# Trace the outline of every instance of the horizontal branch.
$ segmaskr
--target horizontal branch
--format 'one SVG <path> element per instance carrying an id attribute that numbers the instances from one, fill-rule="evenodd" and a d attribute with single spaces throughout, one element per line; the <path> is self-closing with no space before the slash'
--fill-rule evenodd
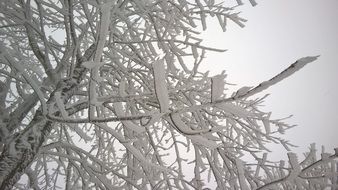
<path id="1" fill-rule="evenodd" d="M 222 104 L 235 101 L 239 99 L 243 99 L 258 93 L 281 81 L 294 73 L 303 67 L 307 64 L 317 59 L 318 55 L 313 57 L 305 57 L 298 60 L 283 71 L 269 80 L 261 83 L 254 88 L 243 93 L 236 93 L 236 95 L 229 98 L 222 99 L 211 102 L 205 103 L 200 105 L 196 105 L 176 110 L 173 110 L 163 113 L 163 115 L 168 115 L 170 114 L 191 112 L 202 109 L 208 107 L 216 106 L 218 104 Z M 87 119 L 89 118 L 79 119 L 73 119 L 69 118 L 65 119 L 51 115 L 46 116 L 51 120 L 63 123 L 95 123 L 110 122 L 117 121 L 138 120 L 144 118 L 150 118 L 153 116 L 149 114 L 141 114 L 143 115 L 127 116 L 121 117 L 99 118 Z M 104 99 L 107 97 L 103 98 Z"/>
<path id="2" fill-rule="evenodd" d="M 153 116 L 150 114 L 148 115 L 146 114 L 142 115 L 130 116 L 116 117 L 100 118 L 96 118 L 88 119 L 90 118 L 79 119 L 65 118 L 57 117 L 52 115 L 48 115 L 46 116 L 49 120 L 62 123 L 102 123 L 118 121 L 126 121 L 139 120 L 145 118 L 150 118 Z"/>
<path id="3" fill-rule="evenodd" d="M 114 43 L 125 44 L 142 43 L 160 42 L 170 42 L 179 43 L 191 46 L 194 46 L 201 49 L 212 51 L 219 52 L 224 52 L 228 50 L 224 49 L 220 49 L 208 47 L 200 45 L 196 43 L 186 42 L 188 41 L 176 40 L 171 40 L 161 39 L 157 39 L 155 40 L 150 40 L 134 41 L 125 42 L 123 41 L 114 41 Z"/>

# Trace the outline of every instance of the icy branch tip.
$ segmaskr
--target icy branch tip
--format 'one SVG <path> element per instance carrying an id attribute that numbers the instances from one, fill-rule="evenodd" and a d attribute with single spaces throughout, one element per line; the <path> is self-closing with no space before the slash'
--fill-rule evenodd
<path id="1" fill-rule="evenodd" d="M 297 61 L 292 64 L 287 68 L 280 73 L 269 80 L 261 83 L 257 86 L 254 88 L 247 91 L 245 91 L 242 93 L 236 93 L 235 97 L 248 97 L 258 93 L 281 81 L 290 76 L 302 68 L 307 64 L 316 60 L 319 56 L 320 55 L 316 56 L 309 56 L 298 59 Z"/>
<path id="2" fill-rule="evenodd" d="M 318 56 L 309 56 L 298 59 L 296 63 L 306 64 L 314 61 L 318 59 L 317 58 L 321 55 L 316 55 Z"/>

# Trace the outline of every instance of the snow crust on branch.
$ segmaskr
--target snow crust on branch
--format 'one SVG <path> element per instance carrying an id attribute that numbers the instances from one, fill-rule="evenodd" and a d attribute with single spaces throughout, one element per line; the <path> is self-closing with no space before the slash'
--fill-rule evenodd
<path id="1" fill-rule="evenodd" d="M 292 64 L 286 69 L 274 77 L 267 81 L 260 83 L 259 85 L 252 89 L 247 91 L 247 92 L 238 93 L 238 96 L 236 93 L 235 97 L 239 97 L 243 98 L 244 97 L 248 97 L 258 93 L 281 81 L 290 76 L 302 68 L 309 63 L 310 63 L 316 60 L 320 56 L 307 56 L 309 57 L 305 57 L 301 58 L 294 63 Z"/>
<path id="2" fill-rule="evenodd" d="M 246 179 L 245 175 L 245 171 L 243 161 L 239 159 L 236 159 L 236 164 L 238 175 L 239 182 L 240 186 L 240 189 L 244 190 L 248 190 L 250 189 L 247 184 L 245 179 Z"/>
<path id="3" fill-rule="evenodd" d="M 142 127 L 133 123 L 132 121 L 122 121 L 123 125 L 130 130 L 131 130 L 139 134 L 140 133 L 146 132 L 144 131 L 146 130 Z M 114 106 L 116 114 L 119 117 L 124 117 L 126 116 L 124 110 L 123 112 L 123 107 L 122 102 L 116 102 L 118 103 L 114 103 Z"/>
<path id="4" fill-rule="evenodd" d="M 224 80 L 226 76 L 227 75 L 222 75 L 217 75 L 211 78 L 211 102 L 213 102 L 220 99 L 221 95 L 223 95 L 224 91 L 225 82 Z"/>
<path id="5" fill-rule="evenodd" d="M 156 61 L 151 65 L 153 66 L 154 82 L 156 96 L 158 100 L 160 105 L 160 109 L 162 113 L 168 112 L 169 108 L 169 98 L 167 86 L 166 81 L 166 72 L 163 59 L 161 59 Z"/>
<path id="6" fill-rule="evenodd" d="M 186 125 L 181 119 L 180 115 L 177 113 L 172 113 L 171 112 L 170 117 L 175 127 L 182 133 L 186 135 L 193 135 L 198 134 L 205 133 L 209 131 L 208 129 L 196 130 L 191 129 L 190 126 Z"/>
<path id="7" fill-rule="evenodd" d="M 219 189 L 296 189 L 336 187 L 338 148 L 334 154 L 329 154 L 322 150 L 321 158 L 317 159 L 314 144 L 303 161 L 299 162 L 290 154 L 289 164 L 269 161 L 267 143 L 279 143 L 288 150 L 291 143 L 279 136 L 292 127 L 281 119 L 271 119 L 271 112 L 267 113 L 259 109 L 265 97 L 253 99 L 249 97 L 286 78 L 317 57 L 304 57 L 275 77 L 255 87 L 242 87 L 230 97 L 226 97 L 225 73 L 211 77 L 199 69 L 207 51 L 224 52 L 225 50 L 204 46 L 199 29 L 207 29 L 209 18 L 216 18 L 224 32 L 229 21 L 243 27 L 245 20 L 236 11 L 237 6 L 247 2 L 256 5 L 254 0 L 233 0 L 234 8 L 213 0 L 179 1 L 88 1 L 68 0 L 61 3 L 54 1 L 0 1 L 1 22 L 0 33 L 1 48 L 0 63 L 0 81 L 6 83 L 7 88 L 1 96 L 0 107 L 5 108 L 6 117 L 0 115 L 0 151 L 0 189 L 45 189 L 50 187 L 65 189 L 204 189 L 213 184 Z M 24 172 L 31 181 L 18 180 Z M 53 36 L 54 32 L 65 36 L 60 40 Z M 250 157 L 252 162 L 243 162 L 243 155 Z M 18 69 L 12 60 L 23 67 Z"/>
<path id="8" fill-rule="evenodd" d="M 47 106 L 46 101 L 44 95 L 40 89 L 39 85 L 29 76 L 25 70 L 24 66 L 20 63 L 22 63 L 22 60 L 19 61 L 21 62 L 18 62 L 14 59 L 11 56 L 6 50 L 6 49 L 2 43 L 0 43 L 0 52 L 1 58 L 3 58 L 8 61 L 8 63 L 18 70 L 19 74 L 20 72 L 24 78 L 33 89 L 39 98 L 40 102 L 42 106 L 42 110 L 44 115 L 48 114 L 47 113 Z"/>

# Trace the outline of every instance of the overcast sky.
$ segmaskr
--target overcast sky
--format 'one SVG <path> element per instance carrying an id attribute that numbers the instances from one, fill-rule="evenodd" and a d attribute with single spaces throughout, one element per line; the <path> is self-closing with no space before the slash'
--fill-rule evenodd
<path id="1" fill-rule="evenodd" d="M 217 23 L 210 22 L 208 30 L 203 36 L 205 44 L 215 47 L 229 49 L 224 54 L 209 53 L 203 67 L 216 75 L 225 69 L 228 75 L 227 82 L 239 84 L 237 86 L 254 86 L 265 80 L 269 79 L 280 72 L 301 57 L 320 55 L 318 60 L 310 64 L 282 82 L 277 84 L 261 94 L 267 93 L 271 94 L 267 99 L 263 110 L 272 111 L 272 118 L 279 118 L 294 114 L 293 118 L 286 120 L 290 123 L 299 125 L 286 133 L 285 138 L 300 147 L 294 150 L 299 154 L 307 150 L 311 143 L 316 142 L 318 150 L 324 144 L 328 152 L 333 152 L 333 147 L 338 147 L 338 103 L 337 98 L 338 94 L 338 0 L 271 0 L 267 1 L 258 1 L 257 7 L 244 6 L 237 10 L 242 11 L 241 15 L 248 20 L 244 29 L 231 24 L 226 33 L 222 33 Z M 277 159 L 281 155 L 274 155 L 272 159 Z M 277 152 L 281 150 L 274 147 Z"/>

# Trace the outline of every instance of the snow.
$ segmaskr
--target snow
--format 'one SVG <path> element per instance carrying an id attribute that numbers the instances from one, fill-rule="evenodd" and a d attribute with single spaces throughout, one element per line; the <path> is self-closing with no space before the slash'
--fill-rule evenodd
<path id="1" fill-rule="evenodd" d="M 304 57 L 299 59 L 294 63 L 292 64 L 286 69 L 274 77 L 267 81 L 265 81 L 259 84 L 259 85 L 245 93 L 240 96 L 244 97 L 248 97 L 258 93 L 281 81 L 290 76 L 302 68 L 309 63 L 315 61 L 320 56 L 307 56 L 309 57 Z"/>
<path id="2" fill-rule="evenodd" d="M 216 15 L 220 25 L 224 33 L 225 31 L 226 33 L 226 24 L 227 26 L 226 20 L 226 16 L 223 16 L 219 14 Z"/>
<path id="3" fill-rule="evenodd" d="M 168 112 L 169 108 L 169 96 L 167 87 L 166 80 L 165 68 L 163 59 L 159 60 L 158 60 L 153 63 L 154 84 L 155 86 L 155 93 L 160 105 L 160 109 L 162 113 Z"/>
<path id="4" fill-rule="evenodd" d="M 239 117 L 244 118 L 251 117 L 255 117 L 255 114 L 251 112 L 250 112 L 243 108 L 239 106 L 235 105 L 232 103 L 219 103 L 221 104 L 217 104 L 216 107 L 218 107 L 220 109 L 224 110 L 224 111 L 232 114 Z"/>
<path id="5" fill-rule="evenodd" d="M 262 120 L 265 130 L 265 131 L 268 136 L 271 132 L 271 128 L 269 118 L 270 120 L 271 113 L 271 111 L 266 118 L 265 116 Z"/>
<path id="6" fill-rule="evenodd" d="M 74 131 L 85 141 L 86 141 L 86 142 L 91 140 L 92 139 L 86 132 L 83 128 L 81 129 L 78 124 L 70 124 L 69 122 L 68 126 L 70 126 L 70 128 Z"/>
<path id="7" fill-rule="evenodd" d="M 243 5 L 243 4 L 242 0 L 236 0 L 238 5 Z"/>
<path id="8" fill-rule="evenodd" d="M 93 61 L 89 61 L 85 62 L 83 66 L 90 68 L 90 77 L 91 79 L 89 85 L 89 98 L 90 106 L 88 110 L 89 114 L 88 114 L 90 119 L 95 117 L 95 105 L 97 101 L 97 97 L 96 90 L 97 82 L 100 81 L 98 71 L 99 73 L 99 66 L 103 64 L 104 63 L 100 63 L 101 58 L 105 44 L 107 35 L 108 35 L 108 31 L 110 23 L 110 19 L 111 9 L 114 2 L 115 1 L 110 1 L 110 2 L 103 4 L 100 6 L 101 14 L 100 23 L 99 27 L 97 44 L 95 53 Z"/>
<path id="9" fill-rule="evenodd" d="M 294 153 L 290 152 L 287 154 L 289 158 L 289 162 L 292 169 L 289 174 L 288 179 L 289 180 L 295 180 L 301 171 L 301 170 L 298 160 L 297 155 Z"/>
<path id="10" fill-rule="evenodd" d="M 141 125 L 145 127 L 146 128 L 150 126 L 159 121 L 160 121 L 160 118 L 165 115 L 164 113 L 160 113 L 156 111 L 157 112 L 153 112 L 147 113 L 147 115 L 151 115 L 151 118 L 150 119 L 145 117 L 144 116 L 141 120 Z"/>
<path id="11" fill-rule="evenodd" d="M 13 157 L 16 157 L 17 155 L 17 151 L 15 146 L 15 142 L 14 141 L 10 143 L 9 146 L 9 155 Z"/>
<path id="12" fill-rule="evenodd" d="M 138 149 L 137 149 L 128 142 L 129 143 L 123 143 L 127 150 L 131 152 L 137 159 L 139 161 L 143 164 L 142 165 L 153 168 L 157 170 L 167 172 L 171 172 L 171 170 L 162 166 L 158 165 L 148 161 Z"/>
<path id="13" fill-rule="evenodd" d="M 106 3 L 100 7 L 101 9 L 101 16 L 99 34 L 99 39 L 97 43 L 97 46 L 94 59 L 94 62 L 98 62 L 100 61 L 103 50 L 104 44 L 105 46 L 106 36 L 108 35 L 108 31 L 110 23 L 110 19 L 111 7 L 114 2 L 115 1 L 110 1 L 112 2 Z"/>
<path id="14" fill-rule="evenodd" d="M 98 126 L 102 129 L 108 132 L 112 135 L 129 151 L 136 157 L 138 161 L 142 163 L 142 165 L 151 167 L 158 170 L 166 172 L 171 172 L 171 170 L 167 168 L 154 164 L 148 161 L 139 150 L 134 147 L 131 143 L 133 143 L 129 140 L 126 140 L 122 135 L 113 129 L 109 127 L 106 123 L 99 123 L 95 124 Z"/>
<path id="15" fill-rule="evenodd" d="M 126 90 L 126 80 L 121 80 L 120 84 L 119 85 L 119 94 L 121 97 L 125 97 L 127 94 L 125 90 Z"/>
<path id="16" fill-rule="evenodd" d="M 235 95 L 235 96 L 239 97 L 237 96 L 242 96 L 246 94 L 251 88 L 252 90 L 252 87 L 251 87 L 243 86 L 245 87 L 240 87 L 242 88 L 238 89 Z"/>
<path id="17" fill-rule="evenodd" d="M 242 161 L 238 158 L 236 158 L 236 165 L 238 174 L 238 178 L 240 186 L 240 189 L 243 190 L 249 190 L 249 188 L 246 182 L 245 177 L 244 165 Z"/>
<path id="18" fill-rule="evenodd" d="M 139 134 L 144 132 L 145 130 L 146 129 L 142 127 L 138 125 L 137 125 L 131 121 L 122 121 L 123 125 L 130 130 L 131 130 Z M 124 110 L 123 112 L 123 107 L 122 102 L 116 102 L 118 103 L 114 103 L 114 106 L 116 114 L 119 117 L 124 117 L 126 116 Z"/>
<path id="19" fill-rule="evenodd" d="M 209 129 L 204 129 L 194 130 L 192 129 L 186 124 L 182 121 L 180 115 L 177 113 L 173 113 L 169 115 L 173 124 L 177 129 L 178 131 L 182 133 L 191 140 L 193 144 L 198 144 L 196 145 L 204 146 L 210 149 L 214 149 L 218 147 L 217 143 L 215 141 L 207 139 L 201 135 L 210 131 Z M 209 135 L 209 137 L 207 134 L 207 137 L 213 138 Z"/>
<path id="20" fill-rule="evenodd" d="M 204 136 L 196 135 L 186 135 L 187 138 L 191 139 L 192 143 L 200 146 L 203 146 L 211 150 L 218 148 L 219 146 L 216 142 L 203 137 Z"/>
<path id="21" fill-rule="evenodd" d="M 226 75 L 220 75 L 222 74 L 218 75 L 217 75 L 211 78 L 211 102 L 213 102 L 220 99 L 223 94 L 225 83 L 224 78 L 225 80 Z"/>
<path id="22" fill-rule="evenodd" d="M 205 133 L 209 131 L 209 129 L 204 129 L 194 130 L 192 129 L 186 124 L 182 121 L 180 115 L 177 113 L 172 113 L 171 112 L 170 117 L 173 123 L 178 130 L 179 131 L 184 134 L 189 135 L 193 135 L 198 134 Z"/>
<path id="23" fill-rule="evenodd" d="M 210 78 L 197 68 L 204 55 L 204 50 L 214 50 L 200 45 L 201 40 L 197 38 L 199 28 L 193 29 L 191 24 L 195 21 L 202 21 L 202 28 L 206 30 L 207 16 L 217 16 L 222 27 L 225 31 L 226 20 L 230 18 L 242 26 L 243 19 L 239 18 L 236 13 L 229 15 L 226 7 L 215 5 L 213 0 L 187 1 L 161 1 L 157 2 L 129 1 L 121 1 L 91 2 L 74 7 L 75 23 L 75 32 L 83 32 L 84 38 L 79 37 L 77 43 L 81 44 L 94 43 L 92 51 L 84 56 L 88 61 L 82 63 L 84 74 L 77 80 L 73 79 L 73 87 L 66 89 L 67 99 L 59 92 L 55 92 L 54 99 L 49 97 L 51 107 L 47 109 L 45 100 L 52 94 L 55 84 L 46 84 L 38 74 L 46 74 L 39 63 L 30 63 L 36 69 L 31 69 L 14 57 L 11 63 L 1 67 L 13 71 L 8 78 L 12 84 L 30 84 L 32 88 L 22 87 L 30 93 L 36 91 L 42 105 L 33 105 L 21 121 L 13 127 L 15 137 L 19 140 L 5 145 L 10 155 L 3 154 L 4 160 L 0 165 L 8 171 L 22 164 L 9 156 L 27 156 L 22 153 L 32 147 L 37 147 L 32 153 L 38 153 L 31 166 L 39 178 L 36 182 L 39 187 L 48 186 L 58 187 L 53 176 L 60 175 L 61 181 L 65 178 L 73 188 L 130 189 L 145 189 L 150 188 L 165 189 L 169 188 L 186 189 L 189 184 L 197 189 L 207 189 L 206 176 L 215 180 L 219 189 L 254 189 L 259 185 L 269 183 L 276 170 L 288 170 L 284 168 L 270 168 L 274 163 L 266 161 L 266 154 L 260 159 L 261 152 L 256 154 L 256 149 L 264 149 L 265 140 L 276 140 L 271 134 L 270 124 L 276 127 L 269 115 L 259 111 L 252 100 L 239 101 L 234 97 L 230 97 L 223 102 L 225 86 L 224 73 Z M 55 66 L 59 56 L 76 62 L 76 47 L 82 54 L 86 45 L 77 47 L 70 44 L 54 44 L 49 41 L 38 45 Z M 295 72 L 308 63 L 314 61 L 317 57 L 306 57 L 299 60 L 285 71 L 255 88 L 247 87 L 240 88 L 235 94 L 240 99 L 263 90 Z M 241 160 L 245 152 L 250 153 L 258 162 L 262 174 L 253 177 L 251 171 Z M 16 93 L 14 85 L 8 103 L 13 105 L 13 110 L 30 100 Z M 290 154 L 290 165 L 297 172 L 291 171 L 290 180 L 295 179 L 300 166 L 295 156 Z M 49 111 L 51 117 L 33 117 L 39 106 L 43 112 Z M 46 128 L 46 123 L 54 123 L 53 118 L 58 110 L 63 118 L 56 118 L 55 123 L 58 127 Z M 27 43 L 23 41 L 24 47 L 12 43 L 13 48 L 25 51 Z M 66 66 L 59 77 L 65 77 L 72 72 Z M 67 120 L 75 122 L 83 122 L 87 124 L 63 124 Z M 12 161 L 14 166 L 8 169 L 2 166 Z M 66 108 L 76 112 L 69 118 Z M 89 111 L 89 115 L 78 115 L 82 110 Z M 156 60 L 160 53 L 165 53 L 164 59 Z M 13 132 L 5 129 L 2 136 L 6 136 Z M 256 5 L 255 0 L 245 0 L 249 4 Z M 74 143 L 80 137 L 87 142 Z M 42 9 L 46 9 L 52 2 L 43 4 Z M 35 56 L 31 52 L 20 51 L 24 54 Z M 106 62 L 107 70 L 99 70 Z M 19 73 L 12 64 L 19 64 Z M 59 143 L 67 143 L 67 146 L 55 146 Z M 294 185 L 293 181 L 288 181 L 286 185 Z M 322 158 L 326 160 L 328 155 L 323 153 Z M 288 141 L 282 141 L 283 145 L 288 146 Z M 97 96 L 105 97 L 99 102 Z M 238 4 L 242 4 L 244 0 L 237 0 Z M 43 19 L 50 14 L 49 9 Z M 58 12 L 67 15 L 68 11 Z M 78 108 L 79 103 L 86 106 Z M 137 118 L 142 120 L 123 120 Z M 1 76 L 7 76 L 6 70 Z M 261 133 L 265 129 L 267 136 Z M 192 170 L 194 166 L 195 172 L 183 170 Z M 33 16 L 38 13 L 32 10 Z M 154 12 L 153 20 L 149 19 Z M 178 71 L 179 62 L 182 68 Z M 21 73 L 26 80 L 22 81 Z M 181 41 L 185 36 L 187 41 Z M 101 77 L 106 77 L 101 83 Z M 108 109 L 103 108 L 102 102 Z M 1 56 L 8 56 L 2 52 Z M 152 46 L 158 44 L 159 48 Z M 66 48 L 65 52 L 60 51 Z"/>
<path id="24" fill-rule="evenodd" d="M 61 112 L 61 116 L 65 119 L 69 118 L 68 117 L 68 113 L 65 108 L 65 106 L 63 102 L 61 96 L 61 94 L 58 90 L 54 95 L 56 103 L 58 107 L 60 112 Z"/>
<path id="25" fill-rule="evenodd" d="M 104 62 L 98 62 L 90 61 L 86 61 L 82 63 L 82 66 L 88 69 L 91 69 L 102 66 L 103 64 L 104 66 Z"/>
<path id="26" fill-rule="evenodd" d="M 194 59 L 198 59 L 199 55 L 197 49 L 197 47 L 195 46 L 191 46 L 192 52 Z"/>
<path id="27" fill-rule="evenodd" d="M 9 59 L 9 64 L 13 66 L 24 78 L 27 82 L 33 89 L 37 95 L 40 101 L 42 108 L 43 115 L 46 115 L 48 110 L 46 101 L 43 93 L 40 89 L 40 87 L 28 74 L 25 69 L 25 64 L 22 63 L 23 60 L 20 60 L 20 62 L 17 62 L 11 55 L 7 53 L 6 49 L 1 45 L 0 46 L 0 52 L 2 52 L 2 56 L 5 56 L 8 61 Z"/>
<path id="28" fill-rule="evenodd" d="M 249 0 L 252 6 L 256 6 L 257 4 L 255 0 Z"/>

